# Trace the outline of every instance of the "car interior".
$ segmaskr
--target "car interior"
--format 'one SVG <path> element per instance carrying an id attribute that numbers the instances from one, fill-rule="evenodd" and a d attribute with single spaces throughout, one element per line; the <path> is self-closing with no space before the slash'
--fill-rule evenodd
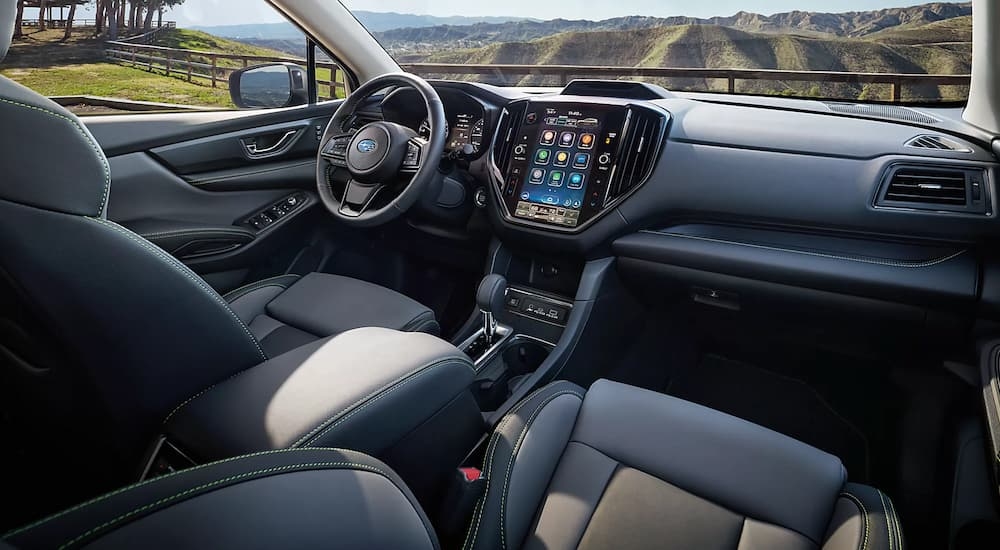
<path id="1" fill-rule="evenodd" d="M 37 93 L 0 76 L 0 429 L 4 496 L 0 548 L 308 548 L 504 548 L 957 549 L 1000 548 L 1000 272 L 997 182 L 1000 168 L 1000 4 L 976 0 L 974 78 L 967 107 L 919 107 L 673 91 L 639 81 L 578 79 L 556 89 L 522 89 L 455 80 L 427 80 L 403 71 L 340 2 L 275 0 L 274 6 L 349 70 L 353 83 L 348 98 L 281 108 L 78 117 Z M 0 0 L 0 59 L 14 24 L 14 2 Z"/>

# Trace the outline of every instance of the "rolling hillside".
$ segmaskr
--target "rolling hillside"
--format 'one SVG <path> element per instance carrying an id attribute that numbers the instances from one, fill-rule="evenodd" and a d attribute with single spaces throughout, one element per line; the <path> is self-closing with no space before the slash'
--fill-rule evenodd
<path id="1" fill-rule="evenodd" d="M 378 32 L 377 36 L 383 45 L 390 49 L 400 51 L 482 46 L 494 43 L 533 40 L 567 32 L 630 31 L 668 26 L 699 25 L 721 26 L 745 31 L 832 37 L 862 37 L 889 29 L 917 26 L 971 15 L 971 3 L 947 3 L 937 2 L 905 8 L 893 8 L 863 12 L 827 13 L 796 11 L 770 15 L 742 12 L 726 17 L 706 18 L 628 16 L 597 21 L 557 19 L 546 21 L 531 20 L 467 25 L 414 26 Z"/>
<path id="2" fill-rule="evenodd" d="M 971 43 L 953 43 L 949 38 L 960 37 L 952 25 L 899 30 L 880 39 L 864 39 L 831 37 L 819 38 L 796 35 L 749 32 L 722 26 L 692 24 L 623 31 L 571 32 L 531 41 L 498 43 L 480 48 L 434 53 L 423 57 L 422 61 L 448 63 L 602 65 L 636 67 L 752 68 L 794 70 L 966 74 L 971 69 Z M 889 87 L 818 83 L 738 82 L 738 91 L 749 93 L 779 93 L 833 97 L 885 99 L 889 93 Z M 673 89 L 724 90 L 726 83 L 720 80 L 670 79 L 659 83 Z M 910 98 L 934 99 L 962 97 L 967 91 L 952 87 L 907 89 Z M 552 77 L 529 76 L 517 81 L 521 85 L 553 84 Z M 922 33 L 921 43 L 916 43 L 915 33 Z"/>

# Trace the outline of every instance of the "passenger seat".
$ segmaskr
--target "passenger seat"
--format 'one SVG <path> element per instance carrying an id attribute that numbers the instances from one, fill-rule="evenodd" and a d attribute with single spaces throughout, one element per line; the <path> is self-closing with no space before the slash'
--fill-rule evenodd
<path id="1" fill-rule="evenodd" d="M 713 410 L 664 395 L 601 380 L 586 393 L 571 383 L 557 382 L 532 394 L 503 419 L 487 447 L 484 468 L 487 492 L 476 508 L 463 547 L 489 549 L 527 548 L 810 549 L 903 549 L 902 533 L 891 500 L 877 489 L 844 482 L 847 474 L 837 458 L 772 431 Z M 3 541 L 18 548 L 133 548 L 439 548 L 438 539 L 423 511 L 398 476 L 377 460 L 356 452 L 327 449 L 299 449 L 262 453 L 194 468 L 118 491 L 6 535 Z"/>

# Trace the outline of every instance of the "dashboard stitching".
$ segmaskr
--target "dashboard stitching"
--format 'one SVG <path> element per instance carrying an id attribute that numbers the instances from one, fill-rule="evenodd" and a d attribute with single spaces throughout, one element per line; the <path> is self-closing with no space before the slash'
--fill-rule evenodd
<path id="1" fill-rule="evenodd" d="M 784 248 L 704 237 L 649 230 L 643 230 L 639 232 L 670 237 L 681 238 L 747 247 L 751 248 L 798 254 L 811 256 L 893 267 L 910 268 L 922 268 L 931 267 L 951 260 L 966 253 L 968 250 L 964 249 L 944 257 L 920 262 L 913 262 L 856 256 L 830 254 Z"/>

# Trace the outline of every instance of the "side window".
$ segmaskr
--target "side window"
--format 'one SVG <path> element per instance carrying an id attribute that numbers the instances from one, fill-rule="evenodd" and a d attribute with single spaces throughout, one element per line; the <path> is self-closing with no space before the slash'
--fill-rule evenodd
<path id="1" fill-rule="evenodd" d="M 7 58 L 0 65 L 0 74 L 51 98 L 79 114 L 202 109 L 226 109 L 287 106 L 347 96 L 348 88 L 344 70 L 320 49 L 316 49 L 315 86 L 308 86 L 307 52 L 310 46 L 304 34 L 263 0 L 18 0 L 15 39 Z M 230 90 L 231 79 L 237 84 Z"/>

